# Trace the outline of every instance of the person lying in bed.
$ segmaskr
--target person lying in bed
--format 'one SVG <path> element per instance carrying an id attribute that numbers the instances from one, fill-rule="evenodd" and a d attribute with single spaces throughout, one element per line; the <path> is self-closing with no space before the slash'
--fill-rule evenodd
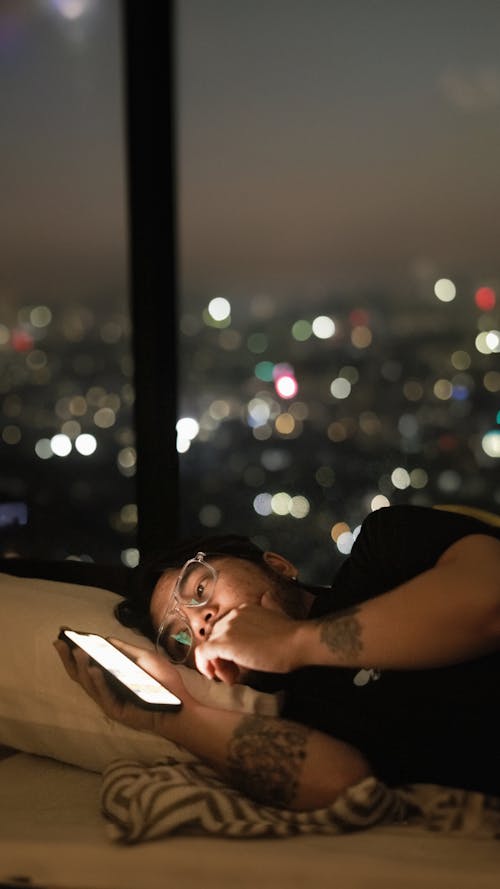
<path id="1" fill-rule="evenodd" d="M 209 763 L 226 781 L 262 803 L 294 809 L 310 809 L 329 805 L 341 791 L 372 773 L 391 786 L 417 782 L 441 784 L 500 795 L 500 733 L 498 715 L 500 675 L 500 529 L 464 515 L 421 507 L 397 506 L 378 510 L 365 519 L 350 556 L 342 565 L 330 587 L 315 587 L 298 581 L 295 567 L 281 555 L 262 551 L 245 537 L 216 537 L 181 544 L 142 570 L 141 588 L 118 606 L 119 620 L 147 632 L 170 657 L 121 644 L 123 649 L 185 701 L 178 714 L 152 714 L 116 699 L 98 668 L 90 666 L 83 652 L 73 656 L 62 642 L 57 645 L 69 674 L 81 684 L 111 718 L 169 737 Z M 209 678 L 230 683 L 242 681 L 266 690 L 284 689 L 284 706 L 279 718 L 217 710 L 198 703 L 188 693 L 171 661 L 187 663 Z"/>

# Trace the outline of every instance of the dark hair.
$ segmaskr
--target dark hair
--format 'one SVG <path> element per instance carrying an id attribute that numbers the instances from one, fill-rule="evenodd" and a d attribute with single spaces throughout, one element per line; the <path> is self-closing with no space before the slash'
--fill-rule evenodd
<path id="1" fill-rule="evenodd" d="M 115 615 L 124 626 L 137 628 L 147 636 L 154 639 L 155 633 L 149 611 L 151 597 L 155 586 L 162 574 L 170 568 L 181 568 L 184 563 L 201 551 L 211 555 L 225 555 L 243 559 L 256 563 L 261 563 L 263 559 L 263 551 L 247 537 L 236 535 L 220 535 L 196 537 L 177 542 L 150 556 L 133 571 L 127 596 L 115 608 Z"/>

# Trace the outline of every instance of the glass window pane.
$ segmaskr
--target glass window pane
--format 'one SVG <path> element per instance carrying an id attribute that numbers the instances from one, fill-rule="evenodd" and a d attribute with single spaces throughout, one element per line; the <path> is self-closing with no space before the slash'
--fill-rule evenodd
<path id="1" fill-rule="evenodd" d="M 500 7 L 486 0 L 465 4 L 447 0 L 433 4 L 379 0 L 375 3 L 210 0 L 185 0 L 178 4 L 181 318 L 181 412 L 184 422 L 179 431 L 182 479 L 183 528 L 192 533 L 232 530 L 255 535 L 263 544 L 283 551 L 323 582 L 325 567 L 348 552 L 360 522 L 372 510 L 389 503 L 465 503 L 500 512 L 499 222 L 500 82 L 497 47 Z"/>
<path id="2" fill-rule="evenodd" d="M 120 3 L 116 0 L 36 0 L 3 4 L 0 10 L 0 41 L 2 108 L 2 144 L 0 152 L 2 175 L 2 266 L 0 272 L 0 544 L 3 554 L 59 559 L 74 557 L 102 562 L 135 561 L 135 456 L 132 417 L 133 392 L 127 278 Z"/>

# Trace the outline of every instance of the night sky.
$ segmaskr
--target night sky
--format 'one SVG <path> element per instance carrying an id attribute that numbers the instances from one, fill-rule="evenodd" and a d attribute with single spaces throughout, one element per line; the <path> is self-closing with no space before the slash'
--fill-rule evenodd
<path id="1" fill-rule="evenodd" d="M 223 290 L 234 299 L 257 289 L 284 291 L 290 299 L 310 299 L 330 288 L 398 288 L 415 278 L 466 275 L 481 281 L 495 281 L 499 275 L 500 155 L 500 5 L 494 0 L 225 0 L 180 0 L 178 22 L 179 194 L 183 293 L 198 300 Z M 122 295 L 126 284 L 122 90 L 119 5 L 115 0 L 4 0 L 0 7 L 2 122 L 2 282 L 3 301 Z"/>

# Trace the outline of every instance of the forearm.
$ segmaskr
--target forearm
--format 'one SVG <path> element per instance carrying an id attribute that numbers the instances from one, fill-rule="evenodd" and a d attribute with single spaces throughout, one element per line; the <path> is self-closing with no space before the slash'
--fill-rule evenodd
<path id="1" fill-rule="evenodd" d="M 358 751 L 346 744 L 302 725 L 277 718 L 249 715 L 197 705 L 179 721 L 177 716 L 166 717 L 162 726 L 158 727 L 160 733 L 182 745 L 209 764 L 223 779 L 246 795 L 263 804 L 298 810 L 304 810 L 327 806 L 346 788 L 370 774 L 370 769 L 366 761 Z"/>
<path id="2" fill-rule="evenodd" d="M 418 669 L 448 665 L 476 657 L 500 648 L 500 578 L 499 544 L 493 540 L 481 549 L 481 544 L 467 544 L 469 558 L 451 558 L 393 590 L 342 613 L 330 615 L 302 626 L 299 644 L 301 663 L 354 667 L 376 667 L 380 669 Z"/>

